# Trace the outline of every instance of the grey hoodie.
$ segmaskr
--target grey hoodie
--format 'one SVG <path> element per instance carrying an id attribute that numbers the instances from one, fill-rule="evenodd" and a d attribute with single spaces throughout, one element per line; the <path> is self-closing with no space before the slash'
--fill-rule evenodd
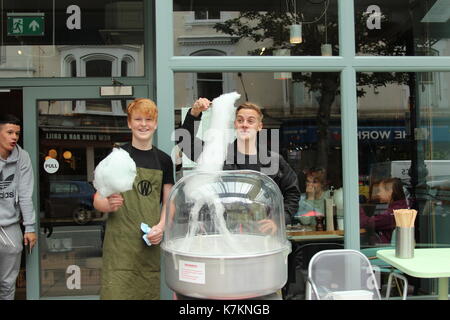
<path id="1" fill-rule="evenodd" d="M 35 232 L 35 212 L 32 200 L 34 181 L 33 171 L 30 158 L 28 153 L 17 145 L 6 160 L 0 158 L 0 226 L 8 226 L 20 221 L 20 213 L 22 213 L 23 223 L 25 227 L 25 232 Z"/>

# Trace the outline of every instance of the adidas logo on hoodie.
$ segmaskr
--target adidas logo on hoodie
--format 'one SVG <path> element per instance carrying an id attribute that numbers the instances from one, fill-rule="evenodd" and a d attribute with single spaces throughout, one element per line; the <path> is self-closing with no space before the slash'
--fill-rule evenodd
<path id="1" fill-rule="evenodd" d="M 0 179 L 0 190 L 4 189 L 10 186 L 14 178 L 14 174 L 11 175 L 4 180 L 2 182 Z"/>
<path id="2" fill-rule="evenodd" d="M 14 174 L 12 174 L 4 180 L 0 180 L 0 190 L 1 190 L 5 189 L 9 187 L 13 181 L 14 177 Z M 15 197 L 15 193 L 14 191 L 8 192 L 2 192 L 0 191 L 0 199 L 14 198 Z"/>

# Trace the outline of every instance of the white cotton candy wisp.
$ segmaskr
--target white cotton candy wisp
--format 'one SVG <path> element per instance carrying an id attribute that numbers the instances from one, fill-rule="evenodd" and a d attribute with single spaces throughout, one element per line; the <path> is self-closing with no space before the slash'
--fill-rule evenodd
<path id="1" fill-rule="evenodd" d="M 209 208 L 215 207 L 211 211 L 215 226 L 224 238 L 226 244 L 236 252 L 241 253 L 240 245 L 232 236 L 228 229 L 224 217 L 225 209 L 219 198 L 217 191 L 211 188 L 202 188 L 202 186 L 212 185 L 220 179 L 220 174 L 227 156 L 228 146 L 234 136 L 234 131 L 232 127 L 235 111 L 234 104 L 241 96 L 236 92 L 223 94 L 212 101 L 211 111 L 212 109 L 210 128 L 206 131 L 204 139 L 205 144 L 202 152 L 198 159 L 197 166 L 193 171 L 194 179 L 189 179 L 184 186 L 184 191 L 186 196 L 186 200 L 195 203 L 190 212 L 190 219 L 189 230 L 186 235 L 186 241 L 183 242 L 183 250 L 188 251 L 201 226 L 199 219 L 199 214 L 202 207 L 207 204 Z M 203 172 L 207 172 L 207 175 L 199 175 L 195 176 L 195 171 Z"/>
<path id="2" fill-rule="evenodd" d="M 102 197 L 107 197 L 113 194 L 118 193 L 125 192 L 132 189 L 133 184 L 137 171 L 135 162 L 130 156 L 128 152 L 120 148 L 114 148 L 112 152 L 104 159 L 95 168 L 93 185 Z"/>
<path id="3" fill-rule="evenodd" d="M 194 199 L 203 198 L 210 198 L 213 196 L 206 194 L 205 189 L 201 195 L 195 193 L 199 186 L 217 179 L 217 172 L 221 171 L 227 156 L 228 146 L 234 136 L 234 129 L 232 129 L 233 121 L 235 113 L 234 103 L 242 96 L 236 92 L 229 92 L 221 95 L 213 99 L 211 107 L 211 120 L 210 127 L 205 133 L 203 150 L 197 161 L 197 165 L 194 171 L 204 171 L 212 173 L 208 176 L 202 176 L 201 179 L 190 179 L 187 183 L 184 189 L 188 198 Z"/>
<path id="4" fill-rule="evenodd" d="M 222 170 L 225 159 L 226 160 L 228 144 L 232 141 L 232 137 L 234 137 L 234 130 L 232 126 L 235 112 L 234 103 L 242 96 L 236 92 L 223 94 L 213 100 L 211 109 L 212 111 L 210 128 L 206 131 L 204 140 L 205 142 L 203 150 L 197 162 L 197 166 L 196 170 L 201 171 L 208 171 L 213 172 Z"/>

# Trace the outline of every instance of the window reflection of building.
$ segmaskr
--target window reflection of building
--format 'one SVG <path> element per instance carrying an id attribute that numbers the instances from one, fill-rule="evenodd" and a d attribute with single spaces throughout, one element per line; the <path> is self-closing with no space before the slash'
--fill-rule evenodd
<path id="1" fill-rule="evenodd" d="M 210 7 L 202 7 L 204 8 L 199 8 L 195 11 L 194 16 L 195 16 L 195 20 L 219 20 L 220 18 L 220 12 L 218 8 Z"/>
<path id="2" fill-rule="evenodd" d="M 138 58 L 140 47 L 136 46 L 104 47 L 78 47 L 69 46 L 60 48 L 63 67 L 63 72 L 62 76 L 77 77 L 110 77 L 135 76 L 136 64 Z M 123 102 L 119 100 L 103 100 L 91 101 L 90 102 L 82 101 L 76 101 L 73 107 L 75 112 L 80 113 L 97 113 L 102 114 L 125 115 L 124 110 Z"/>
<path id="3" fill-rule="evenodd" d="M 137 63 L 141 46 L 101 46 L 97 47 L 79 46 L 68 46 L 60 47 L 61 56 L 63 68 L 62 69 L 62 76 L 91 77 L 110 77 L 135 76 L 135 70 L 138 68 Z"/>
<path id="4" fill-rule="evenodd" d="M 5 16 L 10 12 L 41 12 L 46 18 L 46 29 L 44 34 L 38 37 L 22 36 L 7 36 L 6 23 L 4 29 L 0 55 L 1 63 L 0 73 L 1 77 L 74 77 L 97 76 L 107 77 L 116 76 L 144 76 L 144 24 L 145 18 L 144 1 L 110 0 L 98 0 L 94 2 L 87 0 L 78 0 L 74 5 L 80 8 L 80 28 L 70 28 L 67 24 L 69 16 L 66 10 L 69 5 L 64 1 L 2 1 L 2 9 Z M 103 65 L 100 72 L 90 73 L 88 64 L 93 64 L 92 60 L 101 60 Z M 80 52 L 74 52 L 70 56 L 66 51 L 71 49 L 79 48 Z M 106 55 L 106 57 L 89 57 L 93 54 Z M 110 61 L 111 67 L 107 65 L 106 61 Z"/>

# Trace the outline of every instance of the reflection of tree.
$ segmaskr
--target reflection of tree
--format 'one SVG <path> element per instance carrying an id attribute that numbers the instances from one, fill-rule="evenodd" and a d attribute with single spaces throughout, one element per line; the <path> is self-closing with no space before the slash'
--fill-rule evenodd
<path id="1" fill-rule="evenodd" d="M 249 55 L 271 55 L 275 49 L 289 48 L 292 56 L 316 56 L 321 55 L 321 45 L 324 41 L 324 29 L 327 33 L 327 42 L 332 44 L 333 55 L 339 56 L 337 17 L 328 14 L 325 27 L 323 18 L 313 23 L 303 23 L 303 42 L 298 45 L 289 44 L 289 26 L 294 23 L 293 14 L 280 11 L 262 12 L 246 11 L 240 13 L 238 17 L 219 23 L 214 26 L 217 31 L 234 36 L 238 39 L 247 39 L 260 44 L 262 48 L 250 51 Z M 292 82 L 301 82 L 311 91 L 320 92 L 319 108 L 317 114 L 318 141 L 316 159 L 315 163 L 319 166 L 328 168 L 329 136 L 329 123 L 331 115 L 331 107 L 339 90 L 339 74 L 328 72 L 295 72 L 292 78 Z M 380 16 L 384 29 L 367 30 L 366 22 L 369 15 L 363 13 L 357 20 L 355 36 L 357 46 L 356 51 L 371 55 L 379 55 L 390 56 L 405 55 L 406 45 L 405 38 L 396 34 L 388 33 L 383 30 L 390 29 L 389 22 L 385 16 Z M 393 83 L 402 84 L 408 84 L 408 73 L 357 73 L 358 97 L 364 96 L 366 92 L 364 87 L 369 86 L 375 88 Z M 303 14 L 296 17 L 296 21 L 304 21 Z"/>

